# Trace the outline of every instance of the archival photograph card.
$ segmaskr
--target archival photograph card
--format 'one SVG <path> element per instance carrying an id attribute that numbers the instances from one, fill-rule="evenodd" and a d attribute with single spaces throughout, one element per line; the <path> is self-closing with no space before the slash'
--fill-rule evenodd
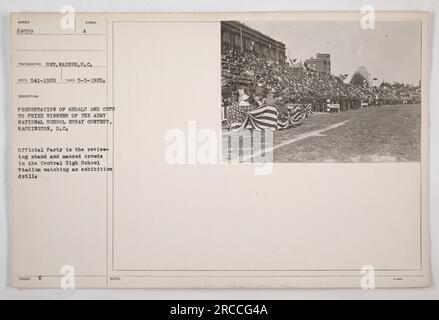
<path id="1" fill-rule="evenodd" d="M 11 147 L 10 151 L 11 285 L 18 288 L 286 288 L 347 287 L 367 289 L 390 287 L 426 287 L 431 284 L 428 212 L 429 67 L 431 55 L 428 12 L 371 12 L 151 13 L 80 13 L 67 11 L 62 13 L 11 13 Z"/>

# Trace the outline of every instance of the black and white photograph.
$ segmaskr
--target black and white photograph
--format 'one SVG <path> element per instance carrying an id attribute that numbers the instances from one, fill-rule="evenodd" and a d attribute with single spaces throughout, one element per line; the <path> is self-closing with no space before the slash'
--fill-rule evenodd
<path id="1" fill-rule="evenodd" d="M 420 162 L 421 90 L 421 20 L 374 21 L 373 25 L 365 25 L 358 21 L 301 21 L 222 21 L 221 26 L 221 113 L 223 159 L 230 160 L 236 155 L 254 154 L 255 137 L 264 142 L 261 149 L 272 156 L 272 161 L 281 163 L 290 162 L 341 162 L 346 163 L 367 162 Z"/>

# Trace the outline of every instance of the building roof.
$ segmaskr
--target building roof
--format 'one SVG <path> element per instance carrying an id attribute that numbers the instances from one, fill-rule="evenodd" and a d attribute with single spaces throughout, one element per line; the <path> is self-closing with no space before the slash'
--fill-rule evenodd
<path id="1" fill-rule="evenodd" d="M 283 49 L 285 49 L 285 44 L 282 42 L 276 40 L 267 35 L 266 35 L 259 31 L 243 23 L 236 21 L 222 21 L 221 23 L 232 28 L 236 28 L 238 29 L 242 28 L 245 32 L 249 33 L 253 36 L 260 39 L 260 40 L 271 43 L 276 43 L 276 45 Z"/>

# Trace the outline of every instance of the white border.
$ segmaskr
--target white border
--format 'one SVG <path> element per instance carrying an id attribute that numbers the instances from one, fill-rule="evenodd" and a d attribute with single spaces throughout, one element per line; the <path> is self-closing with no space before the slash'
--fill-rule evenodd
<path id="1" fill-rule="evenodd" d="M 192 11 L 305 11 L 345 10 L 355 11 L 367 4 L 374 5 L 376 10 L 417 10 L 430 11 L 434 17 L 439 11 L 439 2 L 435 0 L 406 1 L 402 0 L 374 1 L 348 0 L 329 1 L 325 0 L 300 1 L 275 0 L 259 3 L 249 0 L 220 1 L 207 3 L 201 0 L 181 1 L 175 0 L 158 2 L 154 4 L 140 0 L 134 0 L 127 3 L 120 0 L 109 0 L 101 3 L 95 1 L 92 6 L 88 0 L 63 1 L 25 0 L 5 0 L 0 3 L 1 23 L 1 49 L 0 70 L 3 74 L 0 78 L 0 93 L 2 107 L 0 114 L 0 164 L 2 168 L 0 175 L 0 298 L 13 299 L 43 298 L 86 299 L 90 298 L 177 299 L 268 299 L 312 299 L 316 298 L 331 299 L 341 298 L 354 299 L 370 298 L 375 299 L 389 298 L 396 299 L 430 299 L 439 297 L 439 288 L 433 284 L 439 273 L 438 256 L 435 255 L 435 249 L 439 244 L 439 226 L 437 214 L 439 203 L 438 197 L 430 197 L 430 218 L 433 286 L 425 289 L 381 289 L 373 291 L 364 291 L 357 289 L 316 289 L 310 290 L 288 289 L 247 289 L 243 290 L 231 289 L 175 289 L 113 290 L 109 289 L 97 290 L 76 290 L 70 291 L 32 289 L 20 290 L 10 288 L 8 280 L 8 238 L 7 227 L 9 219 L 7 214 L 8 208 L 7 159 L 9 119 L 9 81 L 10 77 L 9 56 L 9 11 L 57 11 L 62 5 L 73 4 L 77 11 Z M 436 91 L 430 90 L 430 121 L 432 125 L 430 133 L 430 191 L 432 195 L 438 194 L 439 190 L 439 145 L 436 141 L 439 137 L 439 127 L 437 127 L 439 116 L 435 106 L 439 96 Z M 432 48 L 433 46 L 430 88 L 436 88 L 438 84 L 437 60 L 435 54 L 438 44 L 437 36 L 439 28 L 432 18 Z"/>

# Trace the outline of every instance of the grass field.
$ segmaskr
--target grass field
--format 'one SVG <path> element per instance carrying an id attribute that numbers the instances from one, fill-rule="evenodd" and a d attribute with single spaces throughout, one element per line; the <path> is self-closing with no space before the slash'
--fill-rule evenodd
<path id="1" fill-rule="evenodd" d="M 282 143 L 286 145 L 274 149 L 274 162 L 383 162 L 394 161 L 409 162 L 420 161 L 420 140 L 421 112 L 420 105 L 391 105 L 379 107 L 372 107 L 338 113 L 316 113 L 303 121 L 301 127 L 274 132 L 274 147 Z M 306 137 L 306 133 L 311 134 L 317 130 L 323 130 L 331 125 L 345 122 L 339 127 L 322 132 L 321 135 Z M 299 135 L 306 138 L 288 144 L 288 142 Z"/>
<path id="2" fill-rule="evenodd" d="M 273 162 L 408 162 L 415 162 L 420 161 L 420 140 L 421 112 L 420 105 L 391 105 L 379 107 L 371 107 L 337 113 L 316 113 L 301 121 L 300 127 L 274 131 L 266 134 L 273 134 L 273 144 L 266 146 L 268 154 L 273 157 Z M 245 129 L 244 140 L 250 140 L 249 136 L 254 134 Z M 225 137 L 236 133 L 225 133 Z M 223 147 L 227 146 L 223 136 Z M 225 149 L 223 149 L 223 157 L 225 154 Z M 244 135 L 241 131 L 238 135 Z"/>

